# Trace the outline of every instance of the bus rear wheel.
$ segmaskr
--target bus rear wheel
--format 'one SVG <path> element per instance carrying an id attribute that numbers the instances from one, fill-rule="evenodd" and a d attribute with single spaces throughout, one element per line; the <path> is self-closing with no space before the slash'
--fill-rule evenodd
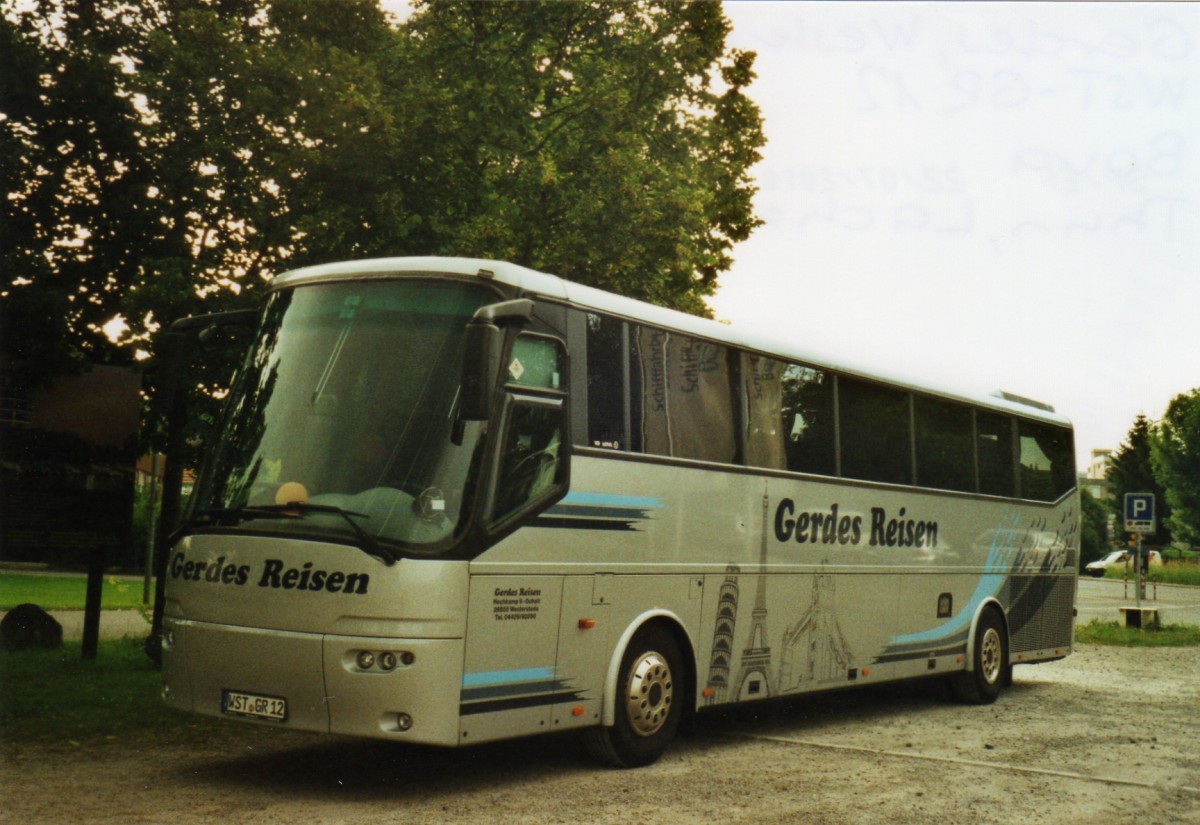
<path id="1" fill-rule="evenodd" d="M 589 729 L 586 734 L 585 742 L 593 756 L 609 764 L 624 767 L 638 767 L 651 764 L 659 758 L 676 736 L 682 716 L 686 691 L 683 677 L 682 658 L 675 637 L 663 627 L 651 626 L 641 629 L 632 639 L 623 657 L 618 675 L 614 726 Z"/>
<path id="2" fill-rule="evenodd" d="M 951 689 L 956 699 L 967 704 L 990 704 L 996 700 L 1002 688 L 1010 680 L 1011 666 L 1008 661 L 1008 638 L 1003 620 L 995 610 L 987 610 L 979 619 L 976 627 L 973 658 L 973 669 L 954 674 L 951 678 Z"/>

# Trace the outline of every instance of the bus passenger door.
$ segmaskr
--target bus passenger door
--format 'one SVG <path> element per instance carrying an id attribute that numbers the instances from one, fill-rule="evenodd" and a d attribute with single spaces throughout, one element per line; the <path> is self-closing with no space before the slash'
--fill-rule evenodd
<path id="1" fill-rule="evenodd" d="M 474 575 L 471 579 L 463 674 L 459 702 L 461 745 L 551 730 L 552 709 L 565 692 L 556 669 L 560 608 L 564 580 L 560 576 Z"/>

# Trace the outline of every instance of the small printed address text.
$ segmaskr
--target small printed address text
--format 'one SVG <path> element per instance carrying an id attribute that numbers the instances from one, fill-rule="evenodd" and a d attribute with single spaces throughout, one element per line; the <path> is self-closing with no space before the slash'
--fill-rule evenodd
<path id="1" fill-rule="evenodd" d="M 493 614 L 496 621 L 517 620 L 532 620 L 537 618 L 541 605 L 541 589 L 520 587 L 522 588 L 496 588 L 494 592 L 493 605 Z"/>

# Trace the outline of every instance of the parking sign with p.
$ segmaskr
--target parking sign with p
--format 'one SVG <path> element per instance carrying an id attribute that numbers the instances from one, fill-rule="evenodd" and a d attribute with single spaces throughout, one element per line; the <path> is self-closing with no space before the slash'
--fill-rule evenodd
<path id="1" fill-rule="evenodd" d="M 1156 531 L 1155 516 L 1155 497 L 1153 493 L 1125 493 L 1124 500 L 1125 530 L 1129 532 L 1145 534 L 1151 534 Z"/>

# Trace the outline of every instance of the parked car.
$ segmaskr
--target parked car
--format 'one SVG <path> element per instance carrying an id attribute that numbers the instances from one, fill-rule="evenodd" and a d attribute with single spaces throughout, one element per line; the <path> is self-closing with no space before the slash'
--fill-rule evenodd
<path id="1" fill-rule="evenodd" d="M 1118 550 L 1109 553 L 1101 559 L 1090 563 L 1085 566 L 1085 572 L 1089 575 L 1096 577 L 1101 577 L 1105 575 L 1105 571 L 1110 568 L 1122 568 L 1129 565 L 1132 573 L 1132 564 L 1133 558 L 1136 554 L 1136 550 Z M 1142 553 L 1146 558 L 1149 567 L 1161 566 L 1163 562 L 1160 551 L 1143 549 Z"/>

